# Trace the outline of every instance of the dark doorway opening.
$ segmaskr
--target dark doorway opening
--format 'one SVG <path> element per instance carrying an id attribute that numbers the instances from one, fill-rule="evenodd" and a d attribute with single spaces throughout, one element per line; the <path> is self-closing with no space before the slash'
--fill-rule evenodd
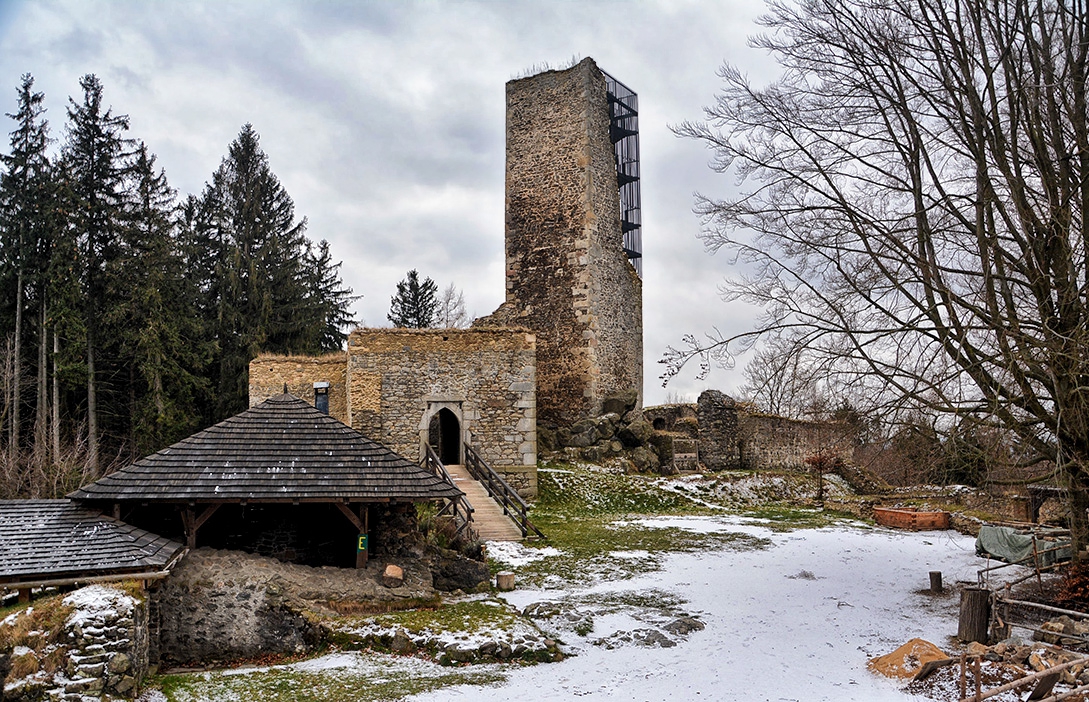
<path id="1" fill-rule="evenodd" d="M 461 435 L 459 420 L 453 412 L 446 408 L 442 408 L 432 416 L 429 423 L 428 438 L 429 443 L 444 465 L 455 465 L 460 464 L 461 443 L 460 439 Z"/>

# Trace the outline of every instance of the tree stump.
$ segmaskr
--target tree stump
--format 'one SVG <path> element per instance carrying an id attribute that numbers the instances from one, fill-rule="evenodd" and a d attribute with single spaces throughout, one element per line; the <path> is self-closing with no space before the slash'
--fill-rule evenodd
<path id="1" fill-rule="evenodd" d="M 930 589 L 932 593 L 941 593 L 943 590 L 942 579 L 942 575 L 941 571 L 929 571 L 930 585 Z"/>
<path id="2" fill-rule="evenodd" d="M 496 586 L 499 591 L 510 591 L 514 589 L 515 585 L 515 573 L 508 571 L 498 572 L 496 576 Z"/>
<path id="3" fill-rule="evenodd" d="M 961 594 L 960 610 L 958 632 L 958 638 L 966 642 L 977 642 L 986 644 L 988 640 L 988 628 L 990 616 L 991 596 L 990 590 L 978 587 L 970 587 L 964 589 Z"/>

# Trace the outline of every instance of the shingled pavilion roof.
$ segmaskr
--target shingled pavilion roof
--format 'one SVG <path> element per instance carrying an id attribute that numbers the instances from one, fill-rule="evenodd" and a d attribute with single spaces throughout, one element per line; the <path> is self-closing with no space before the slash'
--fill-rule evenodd
<path id="1" fill-rule="evenodd" d="M 69 494 L 76 500 L 188 503 L 287 502 L 416 502 L 462 495 L 456 487 L 382 445 L 366 437 L 293 395 L 283 393 Z"/>
<path id="2" fill-rule="evenodd" d="M 58 584 L 92 578 L 155 573 L 166 569 L 183 550 L 182 544 L 153 534 L 67 500 L 2 500 L 0 504 L 0 587 L 18 587 L 25 584 L 46 582 Z"/>

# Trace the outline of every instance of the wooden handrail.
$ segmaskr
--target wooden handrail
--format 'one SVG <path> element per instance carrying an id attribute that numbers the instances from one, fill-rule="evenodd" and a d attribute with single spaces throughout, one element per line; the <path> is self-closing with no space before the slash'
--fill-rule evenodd
<path id="1" fill-rule="evenodd" d="M 438 515 L 442 515 L 450 510 L 456 526 L 455 536 L 460 536 L 464 530 L 468 530 L 469 538 L 475 539 L 472 524 L 474 520 L 473 515 L 475 511 L 466 495 L 462 494 L 458 497 L 446 499 L 443 507 L 439 510 Z M 426 445 L 426 449 L 421 463 L 424 468 L 451 485 L 456 487 L 453 479 L 438 456 L 430 445 Z M 459 515 L 459 506 L 462 510 Z"/>
<path id="2" fill-rule="evenodd" d="M 464 446 L 465 454 L 465 466 L 471 476 L 482 484 L 490 495 L 503 509 L 505 515 L 511 517 L 521 531 L 523 538 L 528 538 L 530 530 L 542 539 L 548 538 L 528 520 L 528 505 L 524 500 L 467 442 Z"/>

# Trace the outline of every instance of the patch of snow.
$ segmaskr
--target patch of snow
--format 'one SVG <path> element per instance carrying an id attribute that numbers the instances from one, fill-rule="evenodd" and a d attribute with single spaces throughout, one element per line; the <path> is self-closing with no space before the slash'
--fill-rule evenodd
<path id="1" fill-rule="evenodd" d="M 691 517 L 637 520 L 663 528 L 759 530 L 773 545 L 755 551 L 720 550 L 666 554 L 662 569 L 630 580 L 602 583 L 566 594 L 586 601 L 598 596 L 667 592 L 686 600 L 684 607 L 707 625 L 669 648 L 630 645 L 611 650 L 604 646 L 585 646 L 578 655 L 560 663 L 510 669 L 508 681 L 500 686 L 454 686 L 416 695 L 412 700 L 435 701 L 462 699 L 508 701 L 515 690 L 533 690 L 533 700 L 566 700 L 578 697 L 600 700 L 700 699 L 712 700 L 755 699 L 777 700 L 899 702 L 921 698 L 906 694 L 899 683 L 874 675 L 865 667 L 870 658 L 890 652 L 915 636 L 944 647 L 956 632 L 958 600 L 952 588 L 944 598 L 925 594 L 930 570 L 942 571 L 946 582 L 973 582 L 984 561 L 974 556 L 974 539 L 951 532 L 906 532 L 838 526 L 781 533 L 724 519 Z M 594 617 L 594 629 L 584 643 L 644 627 L 628 611 Z M 515 590 L 503 597 L 520 608 L 537 601 L 563 599 L 554 591 Z M 1023 570 L 1009 568 L 1011 580 Z"/>
<path id="2" fill-rule="evenodd" d="M 14 624 L 20 616 L 26 615 L 28 616 L 34 611 L 32 606 L 20 612 L 14 612 L 6 617 L 0 622 L 0 626 L 10 626 Z"/>
<path id="3" fill-rule="evenodd" d="M 74 607 L 75 611 L 70 615 L 67 622 L 69 626 L 77 624 L 82 625 L 98 618 L 104 613 L 109 612 L 127 613 L 132 611 L 137 602 L 132 597 L 119 590 L 99 585 L 91 585 L 77 590 L 66 596 L 62 602 L 66 605 Z"/>
<path id="4" fill-rule="evenodd" d="M 644 560 L 650 557 L 650 553 L 645 550 L 630 550 L 628 551 L 614 551 L 609 553 L 610 557 L 631 560 Z"/>
<path id="5" fill-rule="evenodd" d="M 561 555 L 561 551 L 550 546 L 540 548 L 528 547 L 519 542 L 510 542 L 488 541 L 486 545 L 486 552 L 489 559 L 499 561 L 509 566 L 516 567 L 522 566 L 550 557 Z"/>
<path id="6" fill-rule="evenodd" d="M 11 652 L 15 656 L 23 656 L 33 652 L 33 649 L 25 646 L 20 645 L 16 645 Z"/>

